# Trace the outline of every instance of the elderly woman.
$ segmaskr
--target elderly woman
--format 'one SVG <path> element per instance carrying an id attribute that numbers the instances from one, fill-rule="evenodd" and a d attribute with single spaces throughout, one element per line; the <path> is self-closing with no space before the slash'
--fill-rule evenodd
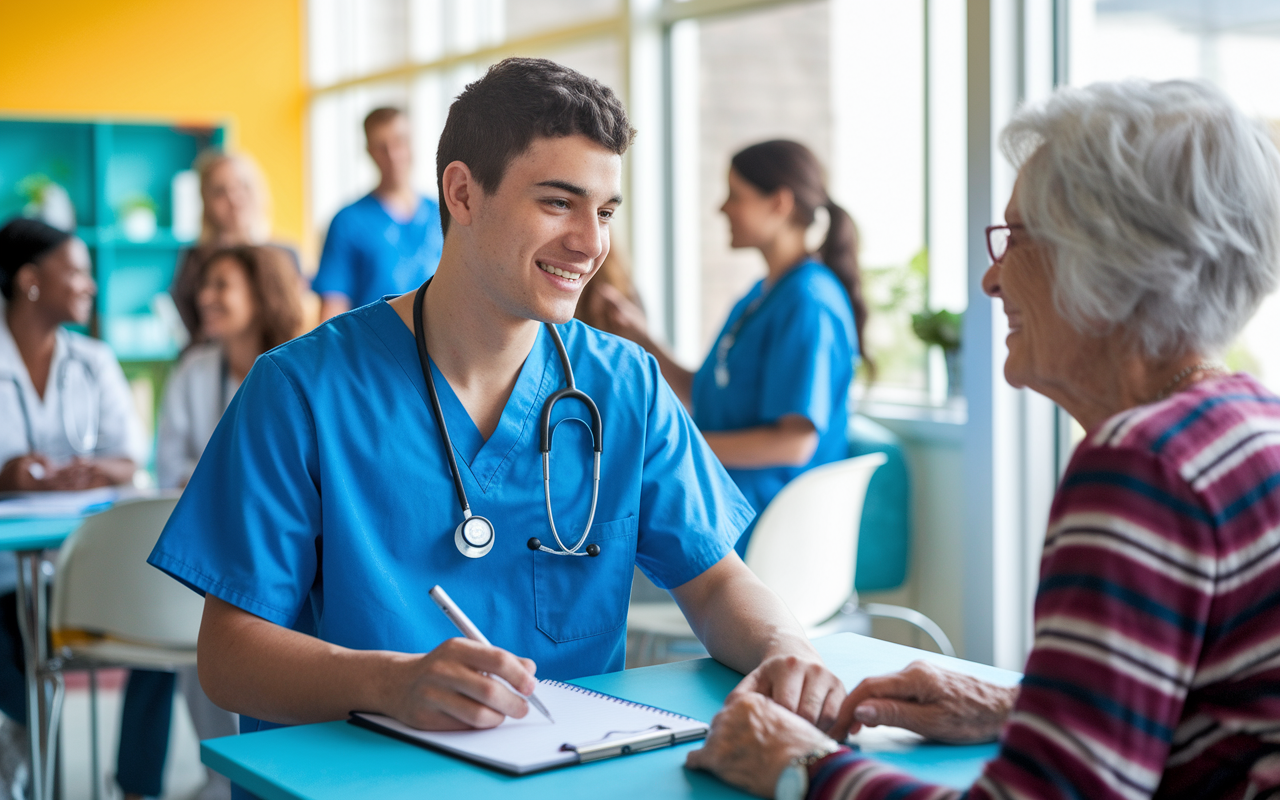
<path id="1" fill-rule="evenodd" d="M 1272 796 L 1280 775 L 1280 400 L 1246 374 L 1229 374 L 1210 358 L 1229 343 L 1276 284 L 1280 246 L 1280 157 L 1261 126 L 1251 123 L 1217 90 L 1205 84 L 1127 82 L 1057 92 L 1044 106 L 1020 111 L 1003 134 L 1003 150 L 1021 167 L 1002 225 L 988 229 L 993 264 L 982 281 L 987 294 L 1002 300 L 1010 329 L 1005 376 L 1012 385 L 1038 390 L 1064 407 L 1089 432 L 1072 457 L 1053 504 L 1035 607 L 1035 641 L 1020 689 L 1004 689 L 918 664 L 899 674 L 866 681 L 849 694 L 828 736 L 758 695 L 730 697 L 703 749 L 690 753 L 688 763 L 760 795 L 793 798 L 959 797 L 961 792 L 923 785 L 835 743 L 860 725 L 893 724 L 945 742 L 1002 742 L 968 797 L 1107 798 Z"/>

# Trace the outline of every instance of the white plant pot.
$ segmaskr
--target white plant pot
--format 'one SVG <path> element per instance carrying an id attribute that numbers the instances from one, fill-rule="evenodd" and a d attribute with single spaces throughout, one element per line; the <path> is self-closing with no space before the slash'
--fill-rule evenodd
<path id="1" fill-rule="evenodd" d="M 121 229 L 125 238 L 132 242 L 143 242 L 150 241 L 155 236 L 157 228 L 157 221 L 155 212 L 149 208 L 138 207 L 130 210 L 124 214 L 121 220 Z"/>
<path id="2" fill-rule="evenodd" d="M 55 183 L 51 183 L 45 187 L 39 201 L 28 205 L 24 210 L 24 215 L 36 218 L 54 227 L 64 231 L 74 231 L 76 223 L 74 206 L 67 191 L 61 186 Z"/>

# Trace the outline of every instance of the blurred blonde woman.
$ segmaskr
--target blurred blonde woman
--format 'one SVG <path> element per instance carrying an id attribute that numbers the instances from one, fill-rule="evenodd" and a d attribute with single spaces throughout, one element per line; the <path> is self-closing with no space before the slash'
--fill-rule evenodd
<path id="1" fill-rule="evenodd" d="M 205 340 L 198 320 L 197 303 L 200 270 L 211 254 L 218 249 L 245 245 L 263 245 L 282 251 L 300 275 L 300 266 L 297 251 L 287 245 L 270 242 L 270 195 L 261 171 L 248 155 L 217 150 L 203 152 L 193 165 L 199 176 L 203 207 L 202 232 L 198 243 L 180 255 L 170 292 L 193 345 Z"/>

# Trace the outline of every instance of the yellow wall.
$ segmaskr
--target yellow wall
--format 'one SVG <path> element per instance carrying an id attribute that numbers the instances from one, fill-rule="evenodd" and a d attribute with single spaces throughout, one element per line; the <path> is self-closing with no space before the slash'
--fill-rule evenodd
<path id="1" fill-rule="evenodd" d="M 229 146 L 253 154 L 265 171 L 274 199 L 276 237 L 307 246 L 304 164 L 303 0 L 20 0 L 4 3 L 0 13 L 0 110 L 7 114 L 140 117 L 229 124 Z"/>

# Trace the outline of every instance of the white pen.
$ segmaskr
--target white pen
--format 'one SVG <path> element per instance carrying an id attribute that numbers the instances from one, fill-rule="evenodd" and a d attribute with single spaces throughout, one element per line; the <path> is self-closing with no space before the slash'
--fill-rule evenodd
<path id="1" fill-rule="evenodd" d="M 487 638 L 458 607 L 441 586 L 437 585 L 430 590 L 429 595 L 440 609 L 458 629 L 467 638 L 485 645 L 491 645 Z M 532 705 L 550 721 L 555 723 L 545 705 L 532 693 L 525 698 Z"/>

